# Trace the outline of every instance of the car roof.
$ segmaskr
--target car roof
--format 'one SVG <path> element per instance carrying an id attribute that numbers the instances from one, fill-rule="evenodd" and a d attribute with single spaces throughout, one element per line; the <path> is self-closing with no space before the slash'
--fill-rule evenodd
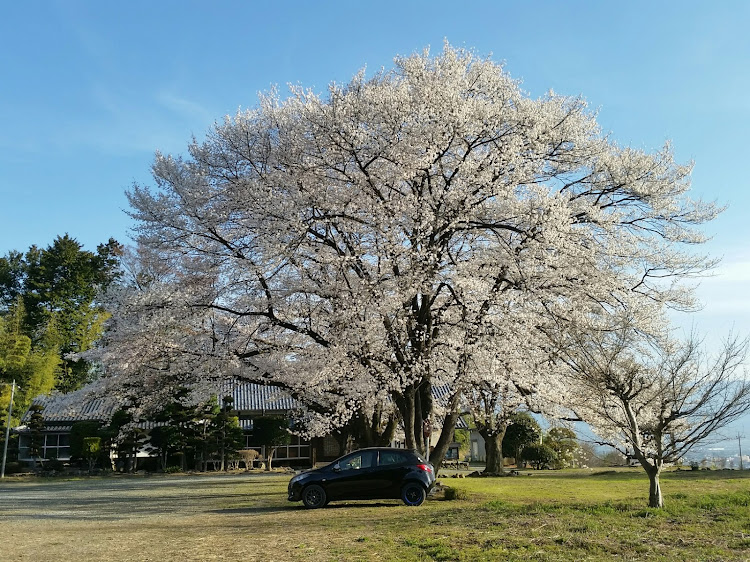
<path id="1" fill-rule="evenodd" d="M 401 452 L 414 453 L 418 453 L 416 450 L 396 447 L 369 447 L 365 448 L 359 449 L 351 452 L 366 451 L 376 451 Z"/>

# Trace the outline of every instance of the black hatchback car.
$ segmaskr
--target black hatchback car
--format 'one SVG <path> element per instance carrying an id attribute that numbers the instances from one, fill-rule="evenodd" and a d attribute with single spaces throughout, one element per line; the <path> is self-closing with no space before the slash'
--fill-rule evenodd
<path id="1" fill-rule="evenodd" d="M 422 504 L 435 482 L 435 475 L 433 466 L 415 451 L 396 448 L 366 448 L 349 454 L 324 467 L 304 472 L 293 477 L 288 485 L 288 501 L 302 501 L 307 508 L 319 508 L 334 500 L 395 499 L 401 499 L 406 505 L 415 506 Z"/>

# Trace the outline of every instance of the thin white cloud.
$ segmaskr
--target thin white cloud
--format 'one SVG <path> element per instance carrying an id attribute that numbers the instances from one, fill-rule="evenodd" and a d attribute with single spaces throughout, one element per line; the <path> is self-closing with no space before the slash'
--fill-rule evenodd
<path id="1" fill-rule="evenodd" d="M 198 103 L 177 95 L 169 91 L 163 90 L 157 94 L 157 100 L 162 106 L 176 114 L 191 118 L 191 120 L 195 120 L 203 122 L 212 122 L 216 117 L 209 112 L 208 110 Z"/>
<path id="2" fill-rule="evenodd" d="M 697 288 L 697 295 L 704 305 L 704 312 L 721 313 L 746 314 L 750 313 L 750 259 L 747 255 L 738 254 L 724 260 L 716 269 L 711 277 L 703 278 Z"/>
<path id="3" fill-rule="evenodd" d="M 720 264 L 715 273 L 715 275 L 707 280 L 710 283 L 724 284 L 750 282 L 750 259 L 741 258 L 740 261 L 727 262 Z"/>
<path id="4" fill-rule="evenodd" d="M 213 123 L 210 112 L 199 104 L 161 89 L 157 94 L 145 96 L 137 90 L 117 91 L 103 84 L 94 84 L 90 90 L 91 110 L 84 120 L 71 120 L 49 140 L 62 149 L 75 150 L 84 147 L 109 153 L 116 152 L 145 152 L 152 153 L 157 149 L 167 153 L 184 152 L 193 134 L 200 135 Z"/>

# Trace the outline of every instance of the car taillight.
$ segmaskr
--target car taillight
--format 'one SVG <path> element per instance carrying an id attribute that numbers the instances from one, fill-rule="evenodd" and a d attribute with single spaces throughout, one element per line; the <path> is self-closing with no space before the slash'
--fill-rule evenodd
<path id="1" fill-rule="evenodd" d="M 419 464 L 418 463 L 417 468 L 425 472 L 431 473 L 433 470 L 431 466 L 427 464 Z"/>

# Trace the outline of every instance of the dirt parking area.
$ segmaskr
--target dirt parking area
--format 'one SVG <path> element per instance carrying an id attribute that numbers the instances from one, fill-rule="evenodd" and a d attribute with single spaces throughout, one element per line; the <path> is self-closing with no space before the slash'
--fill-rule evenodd
<path id="1" fill-rule="evenodd" d="M 126 560 L 132 561 L 167 560 L 222 560 L 232 558 L 246 560 L 263 559 L 253 527 L 264 532 L 270 548 L 277 550 L 280 558 L 294 558 L 294 553 L 285 542 L 283 529 L 300 509 L 286 500 L 287 475 L 241 475 L 188 476 L 114 477 L 71 480 L 47 480 L 9 481 L 0 483 L 0 523 L 5 545 L 0 548 L 0 561 L 75 561 Z"/>

